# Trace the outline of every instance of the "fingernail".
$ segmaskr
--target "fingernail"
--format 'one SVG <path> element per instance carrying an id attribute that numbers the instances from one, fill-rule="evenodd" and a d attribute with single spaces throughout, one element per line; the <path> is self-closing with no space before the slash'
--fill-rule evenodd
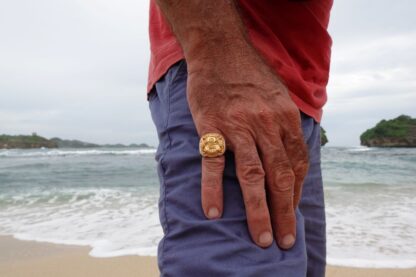
<path id="1" fill-rule="evenodd" d="M 208 212 L 208 218 L 213 219 L 213 218 L 217 218 L 219 215 L 219 210 L 217 208 L 213 207 L 211 207 Z"/>
<path id="2" fill-rule="evenodd" d="M 292 247 L 295 241 L 295 239 L 293 235 L 291 234 L 287 234 L 289 235 L 284 236 L 282 240 L 281 241 L 281 246 L 285 248 L 289 248 Z"/>
<path id="3" fill-rule="evenodd" d="M 269 232 L 263 232 L 259 237 L 259 243 L 262 245 L 267 245 L 271 244 L 273 239 L 271 233 Z"/>

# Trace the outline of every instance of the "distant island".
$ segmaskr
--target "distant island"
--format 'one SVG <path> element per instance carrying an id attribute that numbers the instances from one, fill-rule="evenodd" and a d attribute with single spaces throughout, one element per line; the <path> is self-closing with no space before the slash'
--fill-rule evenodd
<path id="1" fill-rule="evenodd" d="M 73 140 L 63 139 L 56 137 L 50 139 L 37 135 L 37 133 L 33 133 L 30 135 L 8 135 L 4 134 L 0 135 L 0 149 L 20 149 L 43 148 L 92 148 L 96 147 L 119 148 L 125 147 L 144 148 L 154 148 L 144 143 L 138 144 L 131 144 L 127 145 L 121 144 L 103 144 L 103 145 L 77 140 Z M 328 139 L 326 135 L 326 131 L 321 127 L 320 131 L 321 133 L 321 147 L 328 143 Z"/>
<path id="2" fill-rule="evenodd" d="M 394 119 L 388 120 L 382 120 L 374 127 L 365 131 L 360 137 L 361 145 L 372 147 L 416 147 L 416 119 L 406 115 L 402 115 Z"/>
<path id="3" fill-rule="evenodd" d="M 326 135 L 326 132 L 324 128 L 320 127 L 320 132 L 321 142 L 321 146 L 326 146 L 324 145 L 328 143 L 328 139 Z"/>
<path id="4" fill-rule="evenodd" d="M 17 148 L 21 149 L 42 148 L 81 148 L 104 147 L 125 147 L 148 148 L 153 148 L 145 143 L 137 144 L 131 144 L 127 145 L 121 144 L 106 144 L 102 145 L 93 143 L 85 142 L 78 140 L 68 140 L 55 137 L 50 139 L 40 136 L 33 132 L 32 135 L 8 135 L 4 134 L 0 135 L 0 149 L 12 149 Z"/>

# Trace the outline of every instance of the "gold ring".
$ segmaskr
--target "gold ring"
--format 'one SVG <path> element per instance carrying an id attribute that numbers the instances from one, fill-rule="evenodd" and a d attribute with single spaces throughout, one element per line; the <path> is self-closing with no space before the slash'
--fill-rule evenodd
<path id="1" fill-rule="evenodd" d="M 224 154 L 226 149 L 225 142 L 225 140 L 223 136 L 217 133 L 208 133 L 203 135 L 200 139 L 199 148 L 200 154 L 204 157 L 216 157 L 220 156 Z"/>

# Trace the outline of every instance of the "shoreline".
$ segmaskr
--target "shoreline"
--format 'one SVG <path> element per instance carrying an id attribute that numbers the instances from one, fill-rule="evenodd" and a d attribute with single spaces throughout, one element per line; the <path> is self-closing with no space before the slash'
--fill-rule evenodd
<path id="1" fill-rule="evenodd" d="M 0 235 L 0 276 L 7 277 L 43 276 L 78 277 L 91 277 L 95 276 L 106 277 L 127 277 L 132 276 L 139 277 L 141 276 L 146 277 L 159 276 L 156 257 L 131 255 L 127 256 L 103 258 L 97 258 L 93 257 L 88 254 L 91 249 L 89 246 L 79 246 L 58 244 L 45 242 L 27 241 L 15 239 L 10 235 Z M 327 266 L 327 277 L 345 277 L 349 276 L 366 277 L 407 277 L 416 276 L 416 268 L 402 269 L 396 268 L 388 269 L 366 268 L 358 268 L 334 266 Z"/>
<path id="2" fill-rule="evenodd" d="M 96 258 L 89 255 L 91 247 L 59 244 L 45 242 L 27 241 L 15 239 L 10 235 L 0 235 L 0 276 L 5 277 L 45 277 L 49 276 L 70 277 L 136 277 L 141 276 L 146 277 L 159 276 L 155 257 L 139 256 L 126 256 L 106 258 Z"/>

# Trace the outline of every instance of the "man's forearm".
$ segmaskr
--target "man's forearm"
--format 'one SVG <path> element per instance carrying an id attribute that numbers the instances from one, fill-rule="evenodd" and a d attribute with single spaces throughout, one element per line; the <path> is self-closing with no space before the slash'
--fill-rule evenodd
<path id="1" fill-rule="evenodd" d="M 170 24 L 172 29 L 183 49 L 185 57 L 188 63 L 188 67 L 190 71 L 198 70 L 202 67 L 217 62 L 226 63 L 241 60 L 242 56 L 251 56 L 255 53 L 248 40 L 246 35 L 245 28 L 236 6 L 235 1 L 231 0 L 157 0 L 157 3 Z"/>

